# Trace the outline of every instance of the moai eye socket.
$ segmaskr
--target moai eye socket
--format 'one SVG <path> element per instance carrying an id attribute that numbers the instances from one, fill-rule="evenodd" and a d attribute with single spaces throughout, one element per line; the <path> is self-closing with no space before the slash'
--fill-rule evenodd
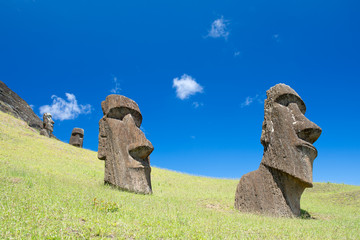
<path id="1" fill-rule="evenodd" d="M 276 102 L 282 105 L 287 107 L 292 103 L 296 103 L 298 106 L 300 110 L 304 115 L 306 111 L 306 107 L 302 99 L 295 95 L 290 93 L 286 93 L 288 94 L 283 94 L 279 96 L 275 99 L 275 103 Z"/>
<path id="2" fill-rule="evenodd" d="M 134 119 L 135 123 L 137 127 L 140 127 L 142 120 L 142 116 L 139 108 L 137 104 L 132 100 L 124 96 L 118 95 L 109 95 L 106 99 L 106 100 L 102 102 L 101 106 L 102 106 L 103 113 L 107 118 L 111 118 L 115 119 L 122 120 L 126 115 L 131 114 Z"/>

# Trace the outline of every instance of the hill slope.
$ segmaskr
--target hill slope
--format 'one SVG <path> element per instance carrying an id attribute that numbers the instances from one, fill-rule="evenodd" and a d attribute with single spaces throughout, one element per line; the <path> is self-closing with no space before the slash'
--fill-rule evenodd
<path id="1" fill-rule="evenodd" d="M 236 212 L 233 207 L 235 191 L 238 180 L 215 179 L 188 175 L 152 167 L 152 175 L 153 195 L 140 195 L 117 190 L 103 184 L 104 162 L 97 160 L 96 152 L 77 148 L 53 139 L 46 138 L 31 128 L 24 122 L 4 113 L 0 112 L 0 239 L 14 238 L 18 239 L 31 238 L 68 238 L 73 239 L 84 238 L 165 239 L 172 238 L 195 239 L 289 239 L 360 239 L 360 187 L 341 184 L 315 183 L 313 189 L 307 189 L 302 197 L 301 206 L 304 211 L 310 213 L 311 219 L 305 213 L 302 219 L 290 219 L 274 218 Z"/>

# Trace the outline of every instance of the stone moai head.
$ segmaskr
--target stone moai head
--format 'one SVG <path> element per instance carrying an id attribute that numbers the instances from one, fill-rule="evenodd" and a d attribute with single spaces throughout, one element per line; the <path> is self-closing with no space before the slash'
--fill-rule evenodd
<path id="1" fill-rule="evenodd" d="M 53 132 L 53 128 L 54 122 L 52 119 L 52 115 L 49 113 L 44 113 L 43 116 L 43 128 L 47 130 L 51 133 Z"/>
<path id="2" fill-rule="evenodd" d="M 43 116 L 43 128 L 40 132 L 40 134 L 49 137 L 51 137 L 52 131 L 53 133 L 53 129 L 54 121 L 52 119 L 52 115 L 49 113 L 44 113 Z"/>
<path id="3" fill-rule="evenodd" d="M 312 144 L 318 139 L 321 133 L 321 129 L 316 125 L 304 116 L 306 109 L 304 102 L 296 92 L 288 86 L 283 84 L 278 84 L 267 91 L 267 98 L 264 105 L 264 119 L 262 129 L 261 142 L 264 147 L 264 151 L 262 160 L 258 169 L 242 176 L 237 187 L 235 198 L 235 208 L 246 212 L 253 212 L 276 216 L 292 217 L 301 215 L 300 202 L 301 196 L 306 187 L 312 187 L 312 172 L 313 162 L 317 155 L 317 150 Z"/>
<path id="4" fill-rule="evenodd" d="M 99 134 L 98 157 L 101 160 L 105 160 L 105 174 L 104 179 L 105 183 L 110 184 L 119 188 L 137 193 L 150 194 L 152 193 L 150 174 L 151 170 L 150 165 L 150 155 L 154 149 L 150 141 L 147 140 L 144 134 L 140 129 L 142 118 L 138 105 L 132 100 L 124 96 L 118 95 L 109 95 L 101 104 L 104 116 L 99 122 Z"/>
<path id="5" fill-rule="evenodd" d="M 80 128 L 74 128 L 72 131 L 72 132 L 69 143 L 71 145 L 82 148 L 83 146 L 84 130 Z"/>
<path id="6" fill-rule="evenodd" d="M 305 187 L 312 187 L 312 172 L 313 162 L 317 155 L 317 150 L 312 144 L 318 139 L 322 131 L 319 127 L 304 116 L 306 109 L 304 102 L 294 90 L 285 84 L 278 84 L 267 91 L 267 98 L 265 101 L 265 107 L 264 120 L 262 128 L 261 142 L 264 147 L 264 155 L 261 163 L 274 169 L 279 170 L 292 176 L 300 180 Z"/>

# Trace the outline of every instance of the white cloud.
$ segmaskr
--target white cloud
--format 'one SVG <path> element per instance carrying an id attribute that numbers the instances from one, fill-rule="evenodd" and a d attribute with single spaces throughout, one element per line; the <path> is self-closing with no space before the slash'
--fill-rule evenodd
<path id="1" fill-rule="evenodd" d="M 236 57 L 240 55 L 242 53 L 239 51 L 235 51 L 234 53 L 234 57 Z"/>
<path id="2" fill-rule="evenodd" d="M 30 106 L 33 111 L 34 109 L 34 105 L 32 104 L 28 105 Z"/>
<path id="3" fill-rule="evenodd" d="M 229 21 L 224 19 L 223 16 L 221 18 L 217 19 L 213 22 L 212 21 L 211 28 L 207 36 L 209 37 L 218 38 L 222 37 L 226 39 L 228 38 L 229 32 L 227 29 L 227 27 L 229 23 Z"/>
<path id="4" fill-rule="evenodd" d="M 261 97 L 257 94 L 253 97 L 249 97 L 251 96 L 246 97 L 245 101 L 242 103 L 241 104 L 242 109 L 244 107 L 246 107 L 250 105 L 255 101 L 256 101 L 261 104 L 262 102 L 263 104 L 263 101 Z"/>
<path id="5" fill-rule="evenodd" d="M 117 76 L 116 78 L 114 75 L 113 80 L 115 84 L 114 88 L 109 91 L 114 94 L 118 94 L 119 93 L 121 89 L 120 87 L 120 83 L 118 81 Z"/>
<path id="6" fill-rule="evenodd" d="M 65 120 L 74 119 L 79 116 L 77 115 L 83 114 L 87 114 L 91 113 L 91 109 L 92 109 L 90 104 L 83 105 L 79 105 L 77 102 L 75 95 L 70 93 L 65 93 L 66 97 L 67 97 L 67 101 L 55 95 L 52 95 L 52 97 L 53 101 L 51 105 L 45 105 L 39 108 L 41 116 L 42 115 L 47 112 L 51 113 L 54 120 L 58 120 L 62 121 Z"/>
<path id="7" fill-rule="evenodd" d="M 182 100 L 187 99 L 188 97 L 197 93 L 202 93 L 203 91 L 203 87 L 196 82 L 192 77 L 186 74 L 183 74 L 180 79 L 178 78 L 174 78 L 173 81 L 173 88 L 176 88 L 176 93 L 178 98 Z"/>

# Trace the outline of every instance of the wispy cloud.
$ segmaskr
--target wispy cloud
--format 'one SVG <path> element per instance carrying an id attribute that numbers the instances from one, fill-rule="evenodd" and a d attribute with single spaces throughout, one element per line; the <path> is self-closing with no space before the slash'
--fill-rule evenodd
<path id="1" fill-rule="evenodd" d="M 253 102 L 253 98 L 252 98 L 248 96 L 245 101 L 240 105 L 243 107 L 248 106 Z"/>
<path id="2" fill-rule="evenodd" d="M 114 94 L 118 94 L 120 91 L 121 90 L 119 81 L 117 77 L 115 75 L 113 78 L 114 85 L 115 84 L 114 88 L 109 91 Z"/>
<path id="3" fill-rule="evenodd" d="M 227 39 L 229 35 L 228 24 L 229 26 L 229 21 L 224 19 L 222 15 L 221 18 L 214 20 L 211 25 L 211 29 L 209 31 L 207 36 L 209 37 L 216 38 L 223 38 Z"/>
<path id="4" fill-rule="evenodd" d="M 173 81 L 173 88 L 176 88 L 176 93 L 178 98 L 182 100 L 189 98 L 189 96 L 193 95 L 197 93 L 202 93 L 203 91 L 203 87 L 196 82 L 195 79 L 190 76 L 186 74 L 183 74 L 180 79 L 178 78 L 174 78 Z"/>
<path id="5" fill-rule="evenodd" d="M 280 36 L 279 34 L 273 34 L 272 37 L 273 40 L 278 43 L 281 41 Z"/>
<path id="6" fill-rule="evenodd" d="M 34 109 L 34 105 L 32 104 L 28 105 L 30 106 L 33 111 Z"/>
<path id="7" fill-rule="evenodd" d="M 195 102 L 192 103 L 193 107 L 196 108 L 200 107 L 204 105 L 205 104 L 201 103 L 195 101 Z"/>
<path id="8" fill-rule="evenodd" d="M 242 53 L 239 51 L 235 51 L 234 53 L 234 57 L 236 57 L 240 55 Z"/>
<path id="9" fill-rule="evenodd" d="M 140 130 L 145 134 L 146 134 L 146 131 L 144 127 L 142 126 L 140 126 Z"/>
<path id="10" fill-rule="evenodd" d="M 263 103 L 262 97 L 257 94 L 253 97 L 249 97 L 251 96 L 246 97 L 245 101 L 241 103 L 241 107 L 244 108 L 242 107 L 246 107 L 250 105 L 254 102 L 256 101 L 257 102 L 261 104 L 262 103 Z"/>
<path id="11" fill-rule="evenodd" d="M 54 120 L 58 120 L 62 121 L 65 120 L 74 119 L 79 116 L 77 115 L 83 114 L 87 114 L 91 113 L 92 108 L 90 104 L 82 105 L 77 103 L 77 101 L 75 95 L 70 93 L 65 93 L 67 100 L 65 100 L 55 95 L 52 95 L 52 97 L 53 101 L 51 105 L 44 105 L 39 108 L 40 112 L 41 116 L 42 115 L 47 112 L 51 113 Z"/>

